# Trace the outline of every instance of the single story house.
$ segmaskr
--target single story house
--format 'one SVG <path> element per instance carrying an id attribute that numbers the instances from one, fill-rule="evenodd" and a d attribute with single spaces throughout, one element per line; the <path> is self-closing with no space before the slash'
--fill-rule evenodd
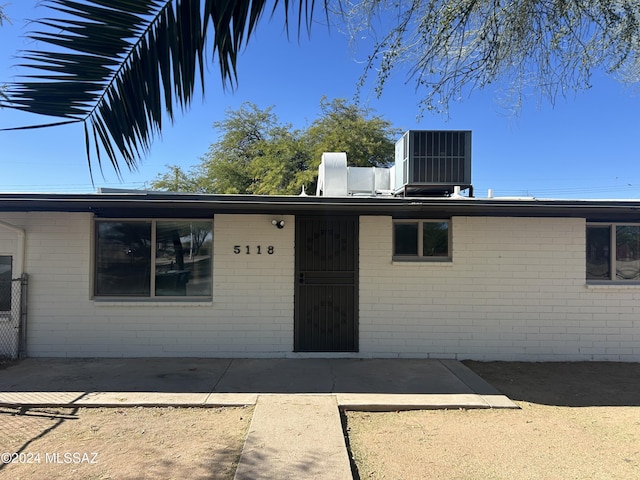
<path id="1" fill-rule="evenodd" d="M 0 194 L 0 283 L 0 343 L 0 355 L 43 357 L 149 357 L 172 356 L 213 357 L 396 357 L 542 361 L 640 361 L 640 200 L 544 200 L 529 198 L 473 198 L 456 193 L 448 196 L 427 195 L 265 196 L 180 194 L 140 192 L 107 192 L 91 194 Z M 23 285 L 22 301 L 8 290 L 10 283 Z M 327 188 L 330 172 L 325 172 L 319 187 Z"/>

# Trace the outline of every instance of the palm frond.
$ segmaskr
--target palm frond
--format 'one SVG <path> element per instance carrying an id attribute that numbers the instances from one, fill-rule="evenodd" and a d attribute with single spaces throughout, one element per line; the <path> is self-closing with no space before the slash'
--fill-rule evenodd
<path id="1" fill-rule="evenodd" d="M 235 85 L 238 53 L 253 33 L 266 7 L 267 0 L 80 0 L 45 0 L 44 5 L 56 15 L 36 21 L 39 30 L 27 35 L 31 39 L 49 46 L 47 51 L 24 51 L 21 56 L 21 66 L 35 71 L 21 81 L 8 84 L 2 106 L 64 119 L 60 124 L 71 122 L 84 122 L 84 135 L 88 162 L 91 168 L 93 150 L 102 169 L 101 151 L 106 154 L 117 174 L 121 174 L 119 160 L 123 159 L 129 169 L 135 169 L 140 158 L 147 153 L 152 140 L 161 131 L 163 112 L 173 121 L 176 104 L 183 110 L 190 105 L 198 79 L 204 91 L 204 58 L 209 29 L 213 28 L 213 59 L 216 53 L 224 85 Z M 314 0 L 299 0 L 299 12 L 306 12 L 308 24 L 313 8 Z M 280 4 L 285 8 L 285 23 L 291 6 L 289 0 L 274 0 L 273 10 Z"/>

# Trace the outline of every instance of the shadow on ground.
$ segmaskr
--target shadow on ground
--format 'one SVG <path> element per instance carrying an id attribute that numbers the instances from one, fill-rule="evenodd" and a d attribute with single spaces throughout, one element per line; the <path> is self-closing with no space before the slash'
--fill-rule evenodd
<path id="1" fill-rule="evenodd" d="M 462 361 L 465 365 L 512 400 L 549 405 L 578 407 L 593 406 L 640 406 L 640 363 L 596 362 L 488 362 Z"/>
<path id="2" fill-rule="evenodd" d="M 201 420 L 211 414 L 216 419 L 217 410 L 160 408 L 140 409 L 136 408 L 122 409 L 40 408 L 0 407 L 0 443 L 2 458 L 0 462 L 0 478 L 26 479 L 119 478 L 180 478 L 180 472 L 187 472 L 189 480 L 229 480 L 233 478 L 249 422 L 228 416 L 219 423 L 214 420 L 203 425 Z"/>
<path id="3" fill-rule="evenodd" d="M 66 421 L 72 421 L 77 419 L 77 408 L 61 409 L 36 409 L 0 407 L 0 445 L 15 456 L 16 464 L 20 454 L 25 454 L 33 443 L 44 437 L 49 433 L 59 427 Z M 14 436 L 18 431 L 22 440 L 14 444 L 8 440 L 9 436 Z M 0 465 L 0 474 L 11 463 L 4 458 Z"/>

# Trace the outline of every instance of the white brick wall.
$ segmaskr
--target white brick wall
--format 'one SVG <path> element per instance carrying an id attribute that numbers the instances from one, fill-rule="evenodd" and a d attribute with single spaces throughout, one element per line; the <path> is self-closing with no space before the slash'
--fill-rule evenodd
<path id="1" fill-rule="evenodd" d="M 452 220 L 453 263 L 412 263 L 392 262 L 392 221 L 390 217 L 360 217 L 360 340 L 361 354 L 371 356 L 409 356 L 489 360 L 531 360 L 546 361 L 586 360 L 640 361 L 640 287 L 587 287 L 585 283 L 585 221 L 580 219 L 457 217 Z"/>
<path id="2" fill-rule="evenodd" d="M 271 224 L 272 216 L 254 215 L 216 215 L 214 225 L 213 302 L 106 302 L 91 300 L 91 240 L 92 218 L 90 214 L 58 213 L 31 213 L 12 216 L 12 223 L 26 229 L 27 253 L 26 270 L 29 274 L 29 303 L 28 352 L 29 356 L 61 356 L 80 357 L 103 356 L 282 356 L 293 349 L 294 218 L 285 216 L 286 228 L 278 229 Z M 242 245 L 242 254 L 233 254 L 233 245 Z M 274 246 L 274 254 L 267 254 L 267 246 Z M 245 253 L 247 244 L 251 250 L 250 256 Z M 257 245 L 262 247 L 262 254 L 257 254 Z M 10 218 L 2 214 L 2 221 Z"/>
<path id="3" fill-rule="evenodd" d="M 0 225 L 0 255 L 9 255 L 13 256 L 16 255 L 17 249 L 17 237 L 16 233 Z"/>
<path id="4" fill-rule="evenodd" d="M 360 357 L 404 356 L 492 360 L 589 360 L 640 361 L 640 286 L 587 286 L 585 282 L 585 221 L 577 219 L 455 217 L 452 222 L 453 263 L 392 263 L 392 221 L 390 217 L 362 217 L 360 221 Z M 2 213 L 0 219 L 25 229 L 27 241 L 25 270 L 29 275 L 29 305 L 28 354 L 32 356 L 220 356 L 297 356 L 293 352 L 294 268 L 294 218 L 287 215 L 285 229 L 274 228 L 269 215 L 215 215 L 214 227 L 213 302 L 100 302 L 91 300 L 91 215 L 74 213 Z M 0 250 L 14 248 L 15 236 L 0 232 Z M 241 246 L 241 255 L 233 252 L 234 244 Z M 272 256 L 265 251 L 270 244 L 275 248 Z M 262 255 L 257 255 L 256 246 L 262 246 Z M 252 254 L 245 254 L 248 244 Z"/>

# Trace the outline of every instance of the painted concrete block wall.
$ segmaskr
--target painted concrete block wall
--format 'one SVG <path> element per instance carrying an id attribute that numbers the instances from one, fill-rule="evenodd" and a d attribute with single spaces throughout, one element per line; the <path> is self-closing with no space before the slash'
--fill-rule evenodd
<path id="1" fill-rule="evenodd" d="M 25 229 L 27 240 L 26 271 L 29 275 L 29 319 L 27 345 L 29 356 L 113 357 L 160 356 L 281 356 L 292 350 L 293 336 L 294 217 L 283 217 L 287 226 L 279 230 L 271 224 L 272 217 L 261 215 L 215 215 L 214 227 L 213 302 L 98 301 L 92 299 L 91 258 L 91 236 L 93 221 L 91 214 L 63 213 L 29 213 L 25 214 L 3 214 L 2 219 Z M 241 254 L 234 254 L 234 245 L 241 246 Z M 268 253 L 268 246 L 273 246 L 273 254 Z M 262 254 L 256 254 L 259 245 Z"/>
<path id="2" fill-rule="evenodd" d="M 293 349 L 294 271 L 294 242 L 295 222 L 293 216 L 277 217 L 285 221 L 285 228 L 279 229 L 271 224 L 273 216 L 257 215 L 216 215 L 214 223 L 215 232 L 214 263 L 214 304 L 216 317 L 224 321 L 230 333 L 219 352 L 230 355 L 282 356 Z M 234 253 L 234 246 L 239 246 L 241 254 Z M 269 253 L 268 246 L 273 246 L 273 254 Z M 261 246 L 261 254 L 256 250 Z"/>
<path id="3" fill-rule="evenodd" d="M 8 255 L 12 256 L 16 255 L 17 249 L 17 237 L 16 233 L 8 229 L 4 228 L 0 224 L 0 255 Z"/>
<path id="4" fill-rule="evenodd" d="M 453 262 L 447 263 L 413 263 L 392 261 L 392 217 L 360 217 L 360 354 L 371 356 L 406 356 L 490 360 L 525 360 L 548 361 L 583 360 L 640 361 L 640 286 L 587 286 L 585 280 L 585 221 L 581 219 L 456 217 L 452 221 Z"/>
<path id="5" fill-rule="evenodd" d="M 585 221 L 580 219 L 454 217 L 452 222 L 453 263 L 405 263 L 392 261 L 392 218 L 363 216 L 360 220 L 360 357 L 403 356 L 492 360 L 591 360 L 640 361 L 640 286 L 587 286 L 585 280 Z M 91 297 L 91 236 L 93 220 L 89 213 L 0 213 L 0 220 L 25 229 L 27 242 L 25 271 L 29 274 L 28 354 L 32 356 L 211 356 L 293 356 L 294 267 L 294 218 L 286 215 L 284 230 L 271 225 L 272 215 L 215 215 L 214 228 L 213 302 L 134 302 L 94 301 Z M 15 250 L 15 235 L 0 231 L 0 250 Z M 266 253 L 267 246 L 274 246 L 274 254 Z M 233 253 L 237 244 L 241 253 Z"/>

